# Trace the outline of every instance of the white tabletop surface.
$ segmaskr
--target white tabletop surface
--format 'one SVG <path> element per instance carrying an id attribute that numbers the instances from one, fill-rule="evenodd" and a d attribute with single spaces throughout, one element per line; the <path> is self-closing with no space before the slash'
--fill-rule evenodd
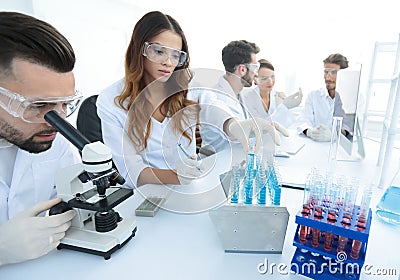
<path id="1" fill-rule="evenodd" d="M 0 267 L 0 279 L 114 279 L 268 279 L 307 279 L 299 275 L 294 275 L 289 272 L 290 264 L 295 248 L 292 244 L 296 226 L 294 219 L 301 205 L 303 192 L 299 189 L 282 189 L 281 205 L 286 206 L 290 215 L 284 246 L 282 254 L 263 254 L 225 253 L 208 213 L 203 209 L 223 203 L 220 191 L 215 195 L 215 199 L 198 201 L 204 199 L 197 188 L 210 188 L 218 182 L 217 174 L 228 170 L 232 159 L 226 152 L 217 161 L 216 168 L 207 178 L 193 184 L 194 191 L 182 191 L 181 195 L 190 202 L 185 204 L 179 196 L 171 196 L 176 203 L 170 203 L 171 208 L 177 206 L 177 211 L 160 210 L 155 217 L 136 217 L 137 227 L 136 236 L 121 249 L 114 253 L 108 261 L 101 257 L 69 250 L 56 250 L 41 258 L 23 263 Z M 365 263 L 371 267 L 371 274 L 377 273 L 381 269 L 396 269 L 396 276 L 361 275 L 361 279 L 398 279 L 400 272 L 400 261 L 399 246 L 400 228 L 386 224 L 377 218 L 374 212 L 375 206 L 383 193 L 383 189 L 377 189 L 374 194 L 371 205 L 373 212 L 373 218 Z M 312 167 L 316 166 L 322 169 L 327 161 L 329 143 L 315 143 L 305 138 L 306 146 L 295 155 L 288 158 L 278 158 L 276 162 L 283 181 L 289 182 L 298 177 L 296 184 L 301 184 Z M 337 162 L 337 170 L 349 176 L 353 175 L 367 180 L 372 180 L 376 171 L 376 152 L 379 146 L 376 142 L 366 143 L 367 158 L 360 162 Z M 116 208 L 123 217 L 133 217 L 135 209 L 144 198 L 137 192 L 132 198 L 125 201 Z M 258 265 L 266 260 L 271 264 L 284 264 L 288 267 L 280 274 L 276 269 L 261 275 L 258 271 Z M 183 209 L 187 214 L 176 213 Z M 234 157 L 241 153 L 235 152 Z M 295 174 L 286 175 L 291 172 Z M 194 214 L 188 212 L 199 212 Z"/>

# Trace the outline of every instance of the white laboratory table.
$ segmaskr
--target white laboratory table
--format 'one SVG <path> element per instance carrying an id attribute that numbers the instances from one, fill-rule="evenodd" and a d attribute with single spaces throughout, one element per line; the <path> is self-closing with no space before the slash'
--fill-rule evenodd
<path id="1" fill-rule="evenodd" d="M 188 202 L 187 212 L 200 212 L 193 214 L 183 214 L 164 210 L 160 210 L 155 217 L 136 217 L 137 225 L 137 235 L 121 249 L 114 253 L 108 261 L 101 257 L 69 250 L 56 250 L 41 258 L 23 263 L 0 267 L 0 280 L 21 279 L 83 279 L 87 280 L 98 279 L 228 279 L 307 279 L 300 275 L 290 274 L 290 264 L 295 248 L 292 243 L 296 227 L 294 218 L 302 202 L 302 190 L 284 188 L 282 192 L 281 203 L 288 208 L 290 216 L 282 254 L 225 253 L 207 211 L 202 211 L 207 205 L 206 198 L 198 196 Z M 385 223 L 378 219 L 374 212 L 375 205 L 383 193 L 383 189 L 377 189 L 374 194 L 371 205 L 373 209 L 373 218 L 365 263 L 369 265 L 371 275 L 362 272 L 361 279 L 399 279 L 400 263 L 399 244 L 400 228 Z M 290 181 L 297 176 L 297 183 L 301 184 L 312 166 L 322 167 L 327 157 L 329 143 L 315 143 L 306 139 L 306 146 L 291 158 L 278 158 L 277 162 L 283 181 Z M 366 142 L 367 150 L 367 158 L 360 162 L 338 162 L 337 170 L 348 175 L 353 175 L 368 180 L 374 176 L 376 155 L 379 145 L 373 142 Z M 137 192 L 132 198 L 119 205 L 117 209 L 123 217 L 133 216 L 135 208 L 144 198 Z M 279 273 L 276 267 L 264 274 L 258 273 L 258 266 L 266 260 L 271 264 L 284 264 L 288 267 Z M 231 158 L 226 153 L 222 160 L 217 158 L 216 173 L 220 173 L 229 169 Z M 198 184 L 210 186 L 218 182 L 216 174 L 210 174 L 211 181 L 203 180 Z M 375 275 L 383 269 L 391 269 L 397 273 L 393 276 L 381 276 Z M 220 204 L 220 199 L 216 198 L 211 204 Z M 196 200 L 203 200 L 196 209 Z M 290 175 L 285 176 L 285 172 L 296 172 Z M 241 152 L 235 152 L 234 158 Z"/>

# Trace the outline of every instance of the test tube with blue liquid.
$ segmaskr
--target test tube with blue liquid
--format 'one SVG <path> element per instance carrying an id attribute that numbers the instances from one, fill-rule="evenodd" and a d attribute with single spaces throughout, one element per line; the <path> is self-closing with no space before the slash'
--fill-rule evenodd
<path id="1" fill-rule="evenodd" d="M 273 173 L 272 171 L 273 177 L 273 189 L 274 191 L 272 203 L 274 205 L 280 205 L 281 193 L 281 186 L 279 182 L 278 173 L 277 169 L 273 166 Z"/>
<path id="2" fill-rule="evenodd" d="M 256 141 L 255 139 L 255 135 L 253 131 L 252 130 L 249 136 L 249 151 L 247 155 L 247 163 L 246 172 L 243 184 L 244 184 L 244 203 L 247 204 L 252 204 L 253 196 L 253 181 L 255 174 L 254 170 L 255 168 L 255 162 L 256 158 L 255 153 L 255 145 Z"/>
<path id="3" fill-rule="evenodd" d="M 260 205 L 265 205 L 266 203 L 267 180 L 266 173 L 263 163 L 260 162 L 258 165 L 258 170 L 256 179 L 256 183 L 258 196 L 257 203 Z"/>
<path id="4" fill-rule="evenodd" d="M 240 169 L 238 165 L 234 165 L 232 169 L 232 173 L 231 188 L 232 192 L 231 199 L 231 203 L 237 204 L 239 200 L 239 193 L 241 176 Z"/>

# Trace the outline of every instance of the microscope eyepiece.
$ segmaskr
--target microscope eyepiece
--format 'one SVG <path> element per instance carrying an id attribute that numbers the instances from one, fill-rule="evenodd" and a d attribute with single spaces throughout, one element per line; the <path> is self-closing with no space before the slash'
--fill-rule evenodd
<path id="1" fill-rule="evenodd" d="M 51 111 L 50 111 L 44 115 L 44 119 L 51 125 L 59 132 L 76 147 L 77 147 L 79 151 L 82 151 L 83 147 L 91 142 L 82 134 L 63 118 L 54 110 L 53 110 Z"/>

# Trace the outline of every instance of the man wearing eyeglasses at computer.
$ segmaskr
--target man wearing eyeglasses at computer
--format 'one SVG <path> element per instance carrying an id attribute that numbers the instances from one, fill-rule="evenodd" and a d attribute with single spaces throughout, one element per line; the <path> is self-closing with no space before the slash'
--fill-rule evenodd
<path id="1" fill-rule="evenodd" d="M 345 113 L 343 109 L 342 102 L 339 94 L 336 90 L 336 79 L 338 71 L 339 71 L 348 67 L 348 61 L 346 57 L 338 53 L 329 55 L 323 62 L 324 64 L 324 78 L 326 87 L 310 92 L 306 99 L 304 107 L 299 119 L 300 124 L 298 128 L 299 133 L 303 133 L 308 137 L 316 141 L 330 141 L 331 137 L 331 131 L 332 121 L 334 116 L 345 117 Z M 348 133 L 349 129 L 344 122 L 342 128 Z"/>
<path id="2" fill-rule="evenodd" d="M 75 110 L 81 98 L 80 94 L 75 90 L 73 68 L 76 59 L 72 48 L 66 39 L 53 27 L 46 23 L 30 16 L 12 12 L 0 12 L 0 172 L 0 266 L 8 264 L 21 262 L 39 257 L 46 254 L 58 246 L 60 240 L 68 229 L 75 214 L 74 210 L 51 216 L 40 215 L 61 200 L 52 198 L 56 197 L 55 183 L 55 173 L 60 169 L 80 161 L 79 153 L 63 136 L 57 136 L 56 130 L 44 120 L 44 115 L 51 110 L 55 110 L 66 117 Z"/>

